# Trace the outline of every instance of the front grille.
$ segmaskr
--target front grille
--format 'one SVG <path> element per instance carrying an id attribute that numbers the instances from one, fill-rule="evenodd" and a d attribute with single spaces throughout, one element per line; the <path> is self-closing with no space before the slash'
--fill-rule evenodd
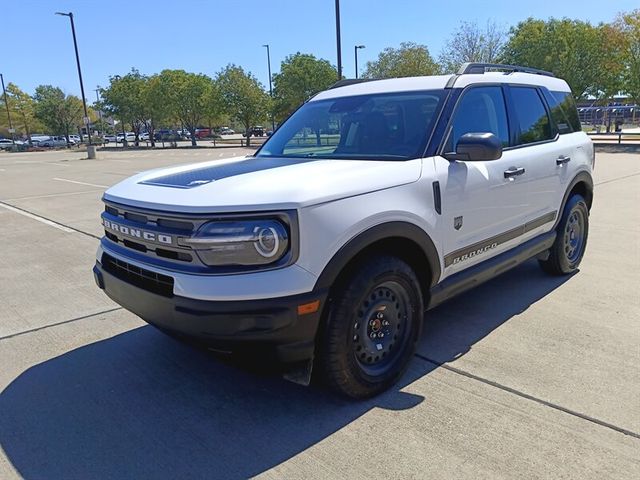
<path id="1" fill-rule="evenodd" d="M 137 210 L 132 208 L 106 204 L 103 219 L 122 224 L 130 228 L 151 231 L 172 236 L 173 238 L 190 237 L 207 219 L 203 218 L 195 220 L 178 217 L 168 214 Z M 191 247 L 178 244 L 166 245 L 158 245 L 158 242 L 148 240 L 137 235 L 135 239 L 118 231 L 109 230 L 105 229 L 105 235 L 108 240 L 152 258 L 159 258 L 177 264 L 200 264 L 199 260 L 193 254 Z"/>
<path id="2" fill-rule="evenodd" d="M 136 266 L 115 258 L 104 252 L 102 258 L 102 265 L 104 270 L 119 279 L 150 292 L 167 297 L 172 297 L 173 293 L 174 279 L 169 276 L 156 273 Z"/>

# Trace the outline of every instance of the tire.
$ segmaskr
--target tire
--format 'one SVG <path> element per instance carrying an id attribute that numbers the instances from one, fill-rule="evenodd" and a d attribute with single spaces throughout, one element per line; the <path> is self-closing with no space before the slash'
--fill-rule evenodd
<path id="1" fill-rule="evenodd" d="M 557 235 L 556 239 L 549 251 L 549 257 L 545 260 L 539 260 L 539 264 L 544 271 L 553 275 L 566 275 L 575 272 L 578 268 L 583 257 L 587 244 L 589 225 L 589 211 L 583 196 L 576 194 L 569 198 L 566 204 L 560 221 L 556 229 Z"/>
<path id="2" fill-rule="evenodd" d="M 373 396 L 387 389 L 397 382 L 405 371 L 415 351 L 422 327 L 423 301 L 419 280 L 410 266 L 400 259 L 389 256 L 379 256 L 357 266 L 353 273 L 332 297 L 330 310 L 319 340 L 319 366 L 326 382 L 335 391 L 353 398 L 365 398 Z"/>

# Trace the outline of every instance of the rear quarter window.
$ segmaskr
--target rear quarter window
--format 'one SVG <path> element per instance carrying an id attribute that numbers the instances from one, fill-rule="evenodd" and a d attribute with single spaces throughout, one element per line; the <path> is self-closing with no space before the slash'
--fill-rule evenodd
<path id="1" fill-rule="evenodd" d="M 575 132 L 579 132 L 582 130 L 576 106 L 571 92 L 550 91 L 552 92 L 546 91 L 543 92 L 551 110 L 552 116 L 558 127 L 560 134 Z M 571 130 L 561 128 L 561 122 L 563 121 L 568 124 Z"/>

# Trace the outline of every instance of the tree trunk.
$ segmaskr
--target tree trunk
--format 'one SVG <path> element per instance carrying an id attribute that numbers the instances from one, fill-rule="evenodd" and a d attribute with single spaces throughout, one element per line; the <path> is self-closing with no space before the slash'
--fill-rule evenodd
<path id="1" fill-rule="evenodd" d="M 192 147 L 196 147 L 197 145 L 195 132 L 195 128 L 193 129 L 189 129 L 189 130 L 191 137 L 191 143 Z"/>
<path id="2" fill-rule="evenodd" d="M 250 127 L 245 126 L 246 130 L 246 146 L 249 147 L 250 145 L 251 131 Z"/>

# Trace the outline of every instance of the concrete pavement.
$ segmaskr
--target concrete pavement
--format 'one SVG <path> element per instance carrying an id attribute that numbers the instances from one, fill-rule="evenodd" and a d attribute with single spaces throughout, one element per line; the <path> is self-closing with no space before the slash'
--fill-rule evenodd
<path id="1" fill-rule="evenodd" d="M 172 164 L 215 159 L 250 152 L 242 149 L 108 152 L 95 161 L 82 161 L 79 152 L 0 154 L 0 454 L 0 478 L 245 478 L 253 475 L 268 478 L 632 478 L 640 475 L 640 284 L 640 154 L 597 154 L 596 187 L 588 249 L 579 273 L 567 278 L 548 278 L 532 261 L 429 313 L 423 339 L 409 371 L 397 388 L 367 403 L 339 399 L 320 387 L 302 388 L 268 374 L 234 366 L 168 338 L 109 301 L 94 285 L 90 271 L 99 234 L 100 196 L 105 187 L 137 171 Z"/>

